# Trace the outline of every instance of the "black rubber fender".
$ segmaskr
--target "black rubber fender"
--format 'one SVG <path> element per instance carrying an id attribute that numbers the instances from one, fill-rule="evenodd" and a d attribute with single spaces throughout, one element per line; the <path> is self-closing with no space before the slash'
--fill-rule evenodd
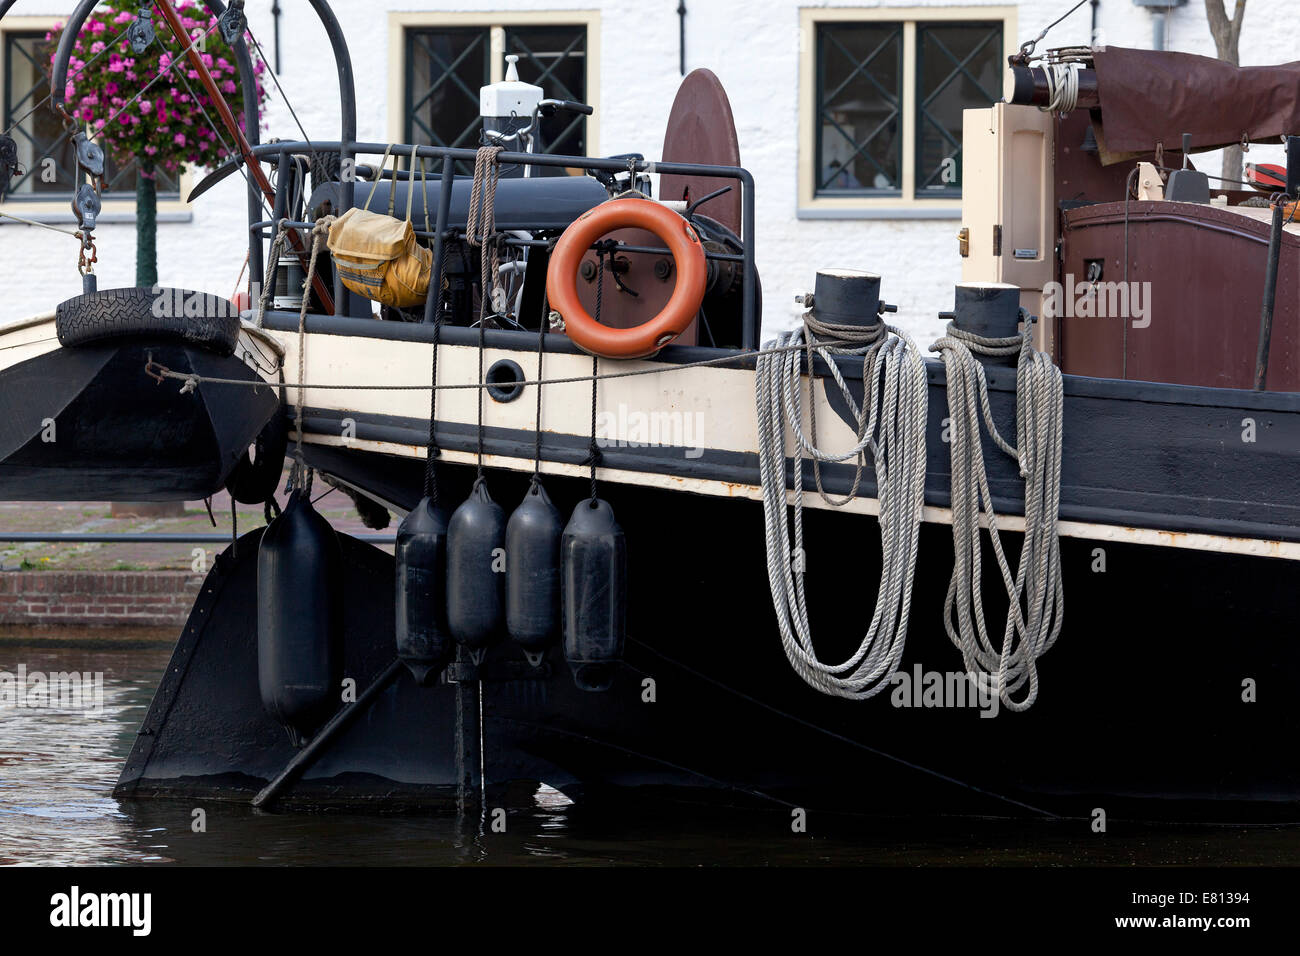
<path id="1" fill-rule="evenodd" d="M 232 301 L 215 295 L 163 287 L 132 287 L 96 291 L 67 300 L 56 307 L 56 331 L 61 346 L 70 347 L 123 339 L 145 339 L 190 344 L 223 356 L 233 354 L 240 330 L 239 309 Z"/>
<path id="2" fill-rule="evenodd" d="M 235 501 L 251 505 L 261 504 L 273 496 L 279 484 L 286 454 L 289 430 L 285 415 L 278 411 L 262 429 L 251 448 L 237 463 L 227 478 L 225 487 Z"/>

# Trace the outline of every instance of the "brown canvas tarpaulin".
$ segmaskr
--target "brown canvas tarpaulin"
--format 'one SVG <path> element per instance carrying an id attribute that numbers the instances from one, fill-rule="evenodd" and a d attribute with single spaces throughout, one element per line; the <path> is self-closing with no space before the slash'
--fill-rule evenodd
<path id="1" fill-rule="evenodd" d="M 1159 142 L 1168 150 L 1181 148 L 1181 135 L 1189 132 L 1194 149 L 1211 149 L 1242 142 L 1243 136 L 1256 142 L 1300 133 L 1300 62 L 1264 67 L 1237 67 L 1213 58 L 1185 53 L 1110 47 L 1093 51 L 1106 149 L 1115 153 L 1152 151 Z"/>

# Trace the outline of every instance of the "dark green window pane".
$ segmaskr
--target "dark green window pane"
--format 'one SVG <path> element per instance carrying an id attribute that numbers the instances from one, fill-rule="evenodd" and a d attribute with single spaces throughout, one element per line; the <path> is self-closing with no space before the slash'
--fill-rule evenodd
<path id="1" fill-rule="evenodd" d="M 541 86 L 547 98 L 586 102 L 586 28 L 582 26 L 560 26 L 506 27 L 506 53 L 519 55 L 518 70 L 521 81 Z M 540 129 L 543 152 L 566 155 L 586 156 L 586 116 L 559 111 L 554 116 L 542 119 Z M 538 167 L 532 175 L 563 175 L 563 169 Z"/>
<path id="2" fill-rule="evenodd" d="M 817 28 L 816 96 L 817 100 L 815 194 L 820 195 L 898 195 L 901 189 L 903 28 L 901 23 L 820 23 Z"/>
<path id="3" fill-rule="evenodd" d="M 916 198 L 956 198 L 961 196 L 962 136 L 962 114 L 965 109 L 987 108 L 999 98 L 1001 89 L 1003 26 L 1001 22 L 941 24 L 917 24 Z"/>
<path id="4" fill-rule="evenodd" d="M 405 122 L 404 137 L 407 143 L 472 149 L 480 146 L 479 88 L 490 81 L 490 33 L 487 27 L 437 29 L 409 29 L 406 33 Z M 473 163 L 457 163 L 457 172 L 466 175 L 473 174 Z"/>
<path id="5" fill-rule="evenodd" d="M 490 82 L 492 66 L 489 26 L 466 28 L 419 28 L 406 31 L 405 139 L 414 144 L 472 148 L 480 146 L 479 88 Z M 586 101 L 586 29 L 582 26 L 505 27 L 505 52 L 519 55 L 518 70 L 521 81 L 540 85 L 548 98 Z M 540 122 L 544 152 L 585 155 L 586 117 L 561 113 Z M 457 163 L 457 173 L 471 175 L 472 163 Z M 562 175 L 564 171 L 538 169 L 532 175 Z"/>

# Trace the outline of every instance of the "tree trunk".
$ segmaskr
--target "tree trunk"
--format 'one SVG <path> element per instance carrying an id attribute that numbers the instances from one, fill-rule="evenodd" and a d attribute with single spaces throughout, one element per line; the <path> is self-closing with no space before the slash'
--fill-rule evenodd
<path id="1" fill-rule="evenodd" d="M 1228 19 L 1223 0 L 1205 0 L 1207 19 L 1215 43 L 1218 58 L 1234 65 L 1240 65 L 1239 40 L 1247 0 L 1236 0 L 1232 19 Z M 1243 152 L 1239 144 L 1224 149 L 1222 175 L 1225 180 L 1242 180 Z M 1235 184 L 1225 183 L 1225 187 Z"/>
<path id="2" fill-rule="evenodd" d="M 157 237 L 156 210 L 157 206 L 155 170 L 152 165 L 141 162 L 139 166 L 136 194 L 137 256 L 136 269 L 136 286 L 150 288 L 158 284 L 156 243 Z"/>

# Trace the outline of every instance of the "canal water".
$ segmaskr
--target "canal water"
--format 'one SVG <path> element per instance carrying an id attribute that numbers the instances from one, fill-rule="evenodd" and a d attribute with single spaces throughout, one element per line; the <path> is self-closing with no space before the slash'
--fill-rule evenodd
<path id="1" fill-rule="evenodd" d="M 532 812 L 512 812 L 506 834 L 493 833 L 479 821 L 420 815 L 278 814 L 216 804 L 205 805 L 206 832 L 193 832 L 193 805 L 168 801 L 115 801 L 111 790 L 171 652 L 167 647 L 108 645 L 57 648 L 0 642 L 0 674 L 76 672 L 103 673 L 102 708 L 17 708 L 0 696 L 0 865 L 181 864 L 193 865 L 286 864 L 327 865 L 787 865 L 814 864 L 925 865 L 1285 865 L 1300 862 L 1300 827 L 1169 827 L 1114 825 L 1107 834 L 1092 834 L 1085 821 L 1046 822 L 981 818 L 836 820 L 821 832 L 790 834 L 787 814 L 674 805 L 657 811 L 592 817 L 554 791 L 538 793 Z"/>

